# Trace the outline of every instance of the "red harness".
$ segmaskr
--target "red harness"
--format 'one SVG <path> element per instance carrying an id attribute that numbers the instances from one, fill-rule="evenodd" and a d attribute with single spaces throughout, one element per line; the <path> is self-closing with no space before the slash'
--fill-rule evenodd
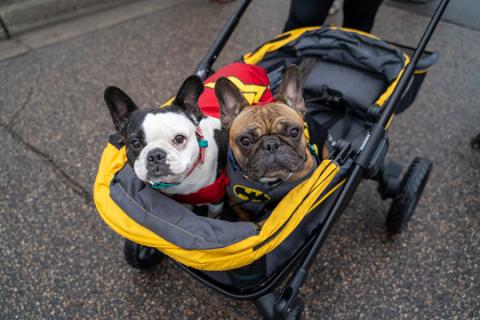
<path id="1" fill-rule="evenodd" d="M 205 157 L 205 150 L 208 146 L 208 144 L 206 140 L 204 140 L 204 136 L 202 131 L 200 127 L 197 127 L 195 131 L 195 132 L 199 146 L 199 154 L 197 160 L 188 172 L 187 171 L 186 177 L 188 177 L 194 170 L 198 165 L 199 164 L 203 164 Z"/>
<path id="2" fill-rule="evenodd" d="M 239 88 L 250 105 L 260 105 L 274 101 L 274 99 L 269 87 L 269 79 L 264 69 L 258 66 L 241 63 L 232 63 L 223 67 L 204 81 L 205 89 L 199 100 L 199 107 L 205 115 L 220 118 L 220 108 L 216 97 L 214 88 L 216 80 L 222 77 L 227 77 Z M 225 169 L 220 176 L 211 184 L 193 193 L 185 195 L 175 195 L 174 199 L 181 203 L 195 204 L 218 203 L 224 198 L 228 181 Z M 199 158 L 189 171 L 188 175 L 200 164 L 204 162 L 204 157 L 205 147 L 200 146 Z M 199 142 L 203 140 L 203 135 L 199 127 L 197 129 L 197 138 Z"/>

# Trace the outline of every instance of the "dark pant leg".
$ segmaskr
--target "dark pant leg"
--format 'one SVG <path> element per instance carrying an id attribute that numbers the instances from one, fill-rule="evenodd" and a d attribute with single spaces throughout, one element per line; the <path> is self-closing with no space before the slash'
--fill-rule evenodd
<path id="1" fill-rule="evenodd" d="M 343 9 L 344 15 L 343 26 L 349 28 L 361 30 L 366 32 L 370 32 L 374 24 L 375 16 L 382 1 L 383 0 L 344 0 L 344 4 Z"/>
<path id="2" fill-rule="evenodd" d="M 476 137 L 471 140 L 471 144 L 472 148 L 479 150 L 480 150 L 480 132 Z"/>
<path id="3" fill-rule="evenodd" d="M 284 32 L 294 29 L 302 27 L 313 26 L 319 26 L 323 24 L 328 14 L 329 9 L 334 1 L 332 0 L 292 0 L 291 3 L 289 15 L 286 24 L 284 28 Z"/>

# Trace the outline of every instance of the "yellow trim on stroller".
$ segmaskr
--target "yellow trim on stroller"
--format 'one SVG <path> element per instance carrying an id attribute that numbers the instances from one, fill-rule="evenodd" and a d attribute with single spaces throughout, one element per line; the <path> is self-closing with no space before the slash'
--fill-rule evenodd
<path id="1" fill-rule="evenodd" d="M 258 234 L 222 248 L 206 250 L 186 250 L 166 240 L 139 224 L 128 216 L 113 200 L 110 196 L 110 185 L 117 172 L 123 168 L 127 162 L 125 147 L 119 149 L 108 143 L 102 157 L 94 189 L 94 200 L 100 214 L 107 224 L 116 232 L 126 238 L 143 245 L 157 248 L 178 262 L 197 269 L 220 271 L 235 269 L 250 264 L 277 247 L 321 201 L 325 200 L 327 197 L 318 200 L 339 171 L 339 166 L 333 162 L 328 160 L 323 161 L 313 174 L 311 178 L 305 181 L 291 191 L 277 206 L 263 225 Z"/>
<path id="2" fill-rule="evenodd" d="M 118 148 L 111 144 L 107 144 L 101 159 L 94 189 L 94 201 L 103 220 L 117 233 L 130 240 L 142 245 L 156 248 L 180 263 L 196 269 L 211 271 L 222 271 L 235 269 L 249 265 L 280 246 L 296 229 L 305 217 L 326 200 L 343 185 L 344 181 L 335 180 L 341 168 L 334 162 L 326 160 L 321 163 L 309 179 L 303 182 L 293 189 L 283 198 L 260 228 L 250 235 L 232 243 L 214 247 L 195 249 L 182 247 L 152 231 L 127 214 L 112 198 L 111 187 L 118 173 L 123 170 L 127 162 L 125 147 Z M 279 35 L 256 50 L 243 56 L 244 63 L 255 64 L 261 61 L 268 53 L 276 50 L 296 39 L 308 31 L 320 29 L 317 27 L 310 27 L 295 30 Z M 375 102 L 381 107 L 388 99 L 410 60 L 405 53 L 404 66 L 382 95 Z M 374 36 L 353 30 L 341 28 L 334 28 L 347 32 L 352 32 L 375 39 L 379 39 Z M 141 214 L 146 216 L 150 214 L 145 210 Z"/>
<path id="3" fill-rule="evenodd" d="M 318 27 L 309 27 L 301 28 L 286 32 L 279 35 L 272 40 L 264 44 L 252 52 L 243 55 L 243 62 L 250 64 L 256 64 L 262 60 L 266 54 L 276 51 L 285 45 L 293 41 L 309 31 L 321 29 L 322 27 L 316 26 Z M 388 87 L 384 93 L 380 95 L 375 104 L 382 107 L 388 99 L 390 97 L 406 67 L 410 63 L 410 58 L 407 54 L 403 53 L 405 60 L 404 66 L 396 78 Z M 335 30 L 340 30 L 344 32 L 354 33 L 374 39 L 380 40 L 380 38 L 368 33 L 358 30 L 348 28 L 329 26 L 328 29 Z"/>

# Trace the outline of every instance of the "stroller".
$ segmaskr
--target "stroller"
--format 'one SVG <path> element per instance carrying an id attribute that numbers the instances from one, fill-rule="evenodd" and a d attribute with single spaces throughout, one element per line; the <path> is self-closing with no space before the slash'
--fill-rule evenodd
<path id="1" fill-rule="evenodd" d="M 125 238 L 124 252 L 126 260 L 133 268 L 146 269 L 158 264 L 164 256 L 169 256 L 188 274 L 218 292 L 234 299 L 253 300 L 260 315 L 266 319 L 300 319 L 304 306 L 297 293 L 308 275 L 308 271 L 334 223 L 344 210 L 362 179 L 376 179 L 382 199 L 393 198 L 386 220 L 386 229 L 391 234 L 398 234 L 404 230 L 412 215 L 427 182 L 433 164 L 427 159 L 415 158 L 401 178 L 401 167 L 395 163 L 384 163 L 389 145 L 387 130 L 395 114 L 402 112 L 412 104 L 429 68 L 438 61 L 438 53 L 426 52 L 425 48 L 449 1 L 441 1 L 416 49 L 386 42 L 372 35 L 354 30 L 335 27 L 309 27 L 286 32 L 265 43 L 252 52 L 242 56 L 241 62 L 261 66 L 267 71 L 272 91 L 278 90 L 283 70 L 290 64 L 309 64 L 304 76 L 304 95 L 307 108 L 307 125 L 310 144 L 318 141 L 317 127 L 327 128 L 330 158 L 322 161 L 310 177 L 294 188 L 282 199 L 270 208 L 261 223 L 208 218 L 197 214 L 138 180 L 127 162 L 125 148 L 117 135 L 112 135 L 101 159 L 94 189 L 94 199 L 100 215 L 111 228 Z M 212 66 L 251 1 L 244 0 L 230 19 L 206 56 L 195 72 L 204 80 L 213 73 Z M 256 193 L 245 201 L 261 201 Z"/>

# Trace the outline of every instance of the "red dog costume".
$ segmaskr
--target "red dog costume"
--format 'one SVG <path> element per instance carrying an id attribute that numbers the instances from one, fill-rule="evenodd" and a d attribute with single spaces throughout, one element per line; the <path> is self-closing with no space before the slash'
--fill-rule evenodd
<path id="1" fill-rule="evenodd" d="M 235 84 L 242 93 L 250 105 L 262 104 L 273 101 L 274 99 L 269 87 L 269 79 L 264 69 L 260 67 L 243 63 L 234 63 L 224 66 L 204 81 L 205 89 L 199 99 L 199 107 L 205 115 L 218 118 L 220 117 L 220 108 L 214 90 L 216 80 L 222 77 L 226 77 Z M 213 183 L 201 189 L 194 193 L 186 195 L 175 195 L 175 198 L 178 202 L 192 204 L 219 203 L 223 198 L 225 194 L 228 181 L 225 170 Z"/>

